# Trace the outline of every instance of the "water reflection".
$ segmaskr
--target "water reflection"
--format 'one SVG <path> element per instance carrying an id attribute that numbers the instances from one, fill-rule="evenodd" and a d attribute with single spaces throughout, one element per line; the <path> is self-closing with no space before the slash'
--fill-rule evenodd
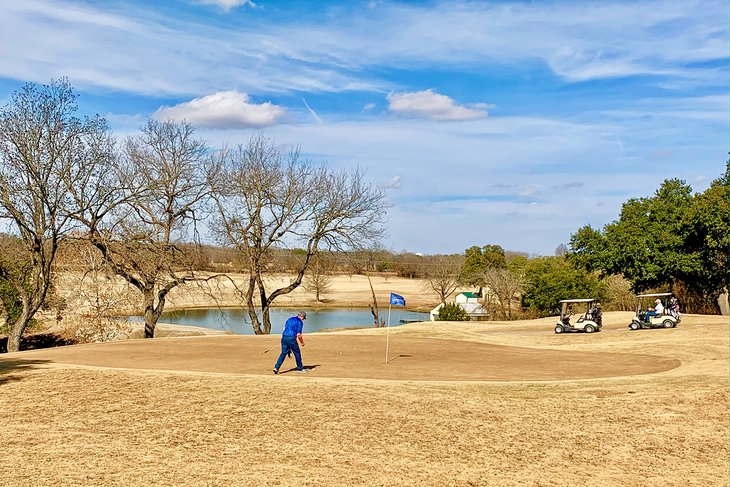
<path id="1" fill-rule="evenodd" d="M 213 329 L 230 331 L 237 334 L 253 334 L 248 314 L 240 308 L 206 308 L 182 310 L 163 313 L 159 321 L 163 323 L 167 323 L 203 327 Z M 323 309 L 319 310 L 305 309 L 307 316 L 304 329 L 305 333 L 323 329 L 361 327 L 372 327 L 374 322 L 369 309 Z M 270 312 L 272 327 L 272 334 L 282 333 L 284 323 L 288 318 L 295 315 L 299 309 L 285 308 L 272 308 Z M 391 309 L 390 320 L 390 326 L 399 326 L 402 321 L 429 320 L 428 314 L 397 309 Z M 388 320 L 387 308 L 381 315 L 381 319 Z"/>

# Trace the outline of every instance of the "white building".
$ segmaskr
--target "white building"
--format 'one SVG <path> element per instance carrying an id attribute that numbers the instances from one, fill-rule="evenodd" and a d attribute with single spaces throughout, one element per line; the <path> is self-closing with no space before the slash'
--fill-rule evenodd
<path id="1" fill-rule="evenodd" d="M 459 304 L 472 303 L 478 303 L 480 297 L 478 293 L 468 292 L 462 292 L 457 294 L 455 298 L 455 303 Z"/>
<path id="2" fill-rule="evenodd" d="M 471 292 L 462 292 L 455 296 L 454 302 L 464 309 L 469 316 L 471 320 L 484 319 L 489 315 L 479 302 L 479 294 Z M 430 320 L 435 321 L 437 320 L 441 307 L 443 307 L 443 302 L 430 311 Z"/>

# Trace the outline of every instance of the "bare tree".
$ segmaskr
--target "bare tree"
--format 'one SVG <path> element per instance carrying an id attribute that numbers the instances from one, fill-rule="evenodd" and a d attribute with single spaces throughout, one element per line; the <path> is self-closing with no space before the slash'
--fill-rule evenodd
<path id="1" fill-rule="evenodd" d="M 194 265 L 199 259 L 200 247 L 198 243 L 197 222 L 201 215 L 208 193 L 207 179 L 211 161 L 207 144 L 194 137 L 194 128 L 185 122 L 161 122 L 150 120 L 141 128 L 141 134 L 128 138 L 124 145 L 123 152 L 112 164 L 86 169 L 89 174 L 100 174 L 104 177 L 90 178 L 81 185 L 72 185 L 72 192 L 86 210 L 78 217 L 87 227 L 89 240 L 103 255 L 107 265 L 141 293 L 146 338 L 153 338 L 157 321 L 164 309 L 168 293 L 180 284 L 203 279 L 195 273 Z"/>
<path id="2" fill-rule="evenodd" d="M 427 267 L 424 263 L 425 261 L 424 256 L 420 254 L 408 253 L 402 253 L 399 255 L 395 256 L 395 267 L 399 276 L 413 279 L 414 278 L 421 278 L 425 276 Z"/>
<path id="3" fill-rule="evenodd" d="M 427 291 L 435 293 L 438 297 L 441 303 L 445 304 L 447 299 L 455 292 L 458 287 L 463 259 L 461 256 L 437 256 L 431 264 L 426 270 L 424 286 Z"/>
<path id="4" fill-rule="evenodd" d="M 75 314 L 83 318 L 83 322 L 76 329 L 75 336 L 83 342 L 102 342 L 116 339 L 129 334 L 131 328 L 124 317 L 120 318 L 120 310 L 130 309 L 132 302 L 129 284 L 124 281 L 125 286 L 121 286 L 114 279 L 121 280 L 114 275 L 104 259 L 102 254 L 92 247 L 85 245 L 78 249 L 78 255 L 86 269 L 76 278 L 70 279 L 73 296 L 71 305 Z"/>
<path id="5" fill-rule="evenodd" d="M 606 297 L 608 301 L 604 306 L 604 310 L 613 311 L 629 311 L 634 310 L 636 303 L 636 299 L 631 288 L 631 282 L 620 275 L 608 275 L 603 280 L 606 291 Z"/>
<path id="6" fill-rule="evenodd" d="M 283 152 L 274 146 L 272 141 L 260 134 L 251 139 L 246 147 L 242 146 L 222 152 L 219 171 L 210 181 L 218 213 L 213 225 L 219 241 L 233 246 L 244 256 L 248 266 L 248 281 L 241 292 L 255 334 L 269 334 L 271 328 L 269 308 L 277 297 L 290 293 L 300 285 L 313 256 L 320 250 L 345 250 L 363 248 L 375 242 L 381 234 L 381 219 L 384 208 L 384 194 L 378 189 L 366 183 L 359 169 L 351 173 L 333 171 L 302 161 L 298 150 Z M 263 277 L 267 270 L 263 263 L 274 249 L 296 246 L 304 248 L 304 255 L 289 285 L 269 291 Z M 257 307 L 262 315 L 259 319 Z"/>
<path id="7" fill-rule="evenodd" d="M 369 306 L 371 313 L 373 317 L 375 327 L 382 327 L 386 324 L 384 320 L 380 319 L 379 314 L 379 308 L 373 286 L 369 275 L 368 273 L 367 277 L 370 289 L 371 289 L 372 300 L 373 302 Z"/>
<path id="8" fill-rule="evenodd" d="M 52 284 L 53 265 L 60 243 L 72 228 L 72 215 L 77 211 L 63 181 L 79 178 L 79 168 L 91 161 L 103 160 L 109 157 L 113 146 L 106 121 L 99 117 L 81 118 L 75 117 L 77 96 L 67 80 L 63 79 L 41 87 L 28 83 L 19 91 L 12 94 L 10 102 L 0 110 L 0 219 L 10 222 L 10 231 L 19 238 L 20 248 L 3 274 L 2 279 L 9 292 L 4 294 L 2 306 L 5 311 L 8 329 L 8 351 L 18 351 L 22 334 L 44 302 Z"/>
<path id="9" fill-rule="evenodd" d="M 322 301 L 322 296 L 331 292 L 332 290 L 332 279 L 329 273 L 331 267 L 324 256 L 318 252 L 309 267 L 309 275 L 305 278 L 303 286 L 306 290 L 315 294 L 315 298 L 318 302 Z"/>
<path id="10" fill-rule="evenodd" d="M 512 314 L 512 302 L 523 290 L 525 285 L 525 281 L 524 277 L 521 273 L 499 268 L 488 268 L 484 274 L 484 281 L 488 289 L 488 293 L 493 293 L 499 303 L 503 317 L 511 320 Z"/>

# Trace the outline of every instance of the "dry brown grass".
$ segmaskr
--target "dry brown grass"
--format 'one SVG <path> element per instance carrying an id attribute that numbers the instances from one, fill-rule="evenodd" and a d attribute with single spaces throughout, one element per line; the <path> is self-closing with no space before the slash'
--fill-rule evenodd
<path id="1" fill-rule="evenodd" d="M 584 486 L 728 486 L 728 326 L 726 317 L 687 316 L 678 329 L 628 332 L 623 314 L 608 314 L 606 330 L 596 335 L 553 336 L 551 320 L 498 324 L 424 324 L 391 329 L 393 341 L 437 337 L 482 344 L 527 347 L 552 353 L 598 352 L 651 355 L 682 361 L 677 368 L 653 374 L 585 379 L 502 381 L 428 381 L 325 377 L 326 363 L 305 376 L 226 373 L 196 372 L 177 365 L 175 371 L 134 370 L 138 363 L 131 358 L 124 369 L 71 365 L 75 360 L 46 351 L 13 353 L 0 359 L 0 405 L 6 418 L 0 431 L 4 467 L 0 485 L 261 485 Z M 326 337 L 383 337 L 384 329 L 330 334 Z M 184 349 L 199 341 L 225 338 L 197 337 L 166 342 Z M 78 361 L 85 351 L 115 346 L 106 344 L 71 348 Z M 230 337 L 243 343 L 259 337 Z M 475 365 L 483 358 L 473 354 Z"/>

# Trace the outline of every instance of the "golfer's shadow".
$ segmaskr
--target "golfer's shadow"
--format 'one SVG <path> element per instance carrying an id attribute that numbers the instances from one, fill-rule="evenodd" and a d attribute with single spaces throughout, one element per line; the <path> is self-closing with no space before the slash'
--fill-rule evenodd
<path id="1" fill-rule="evenodd" d="M 303 368 L 305 370 L 311 370 L 320 366 L 320 364 L 314 364 L 312 365 L 304 365 Z M 289 369 L 280 371 L 279 374 L 283 374 L 291 372 L 295 372 L 297 371 L 296 367 L 294 367 Z"/>

